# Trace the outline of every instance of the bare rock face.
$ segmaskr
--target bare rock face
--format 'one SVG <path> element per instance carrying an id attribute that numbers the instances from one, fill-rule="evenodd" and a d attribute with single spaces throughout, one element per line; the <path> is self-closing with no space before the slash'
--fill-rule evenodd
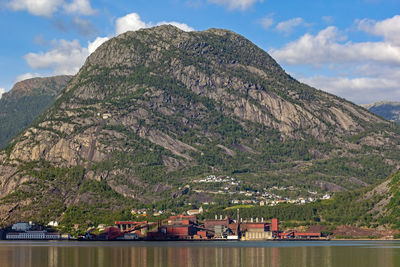
<path id="1" fill-rule="evenodd" d="M 4 205 L 23 203 L 33 199 L 42 204 L 53 200 L 52 213 L 59 215 L 71 206 L 101 203 L 107 207 L 122 208 L 121 199 L 149 203 L 165 200 L 166 196 L 182 197 L 180 185 L 189 183 L 195 177 L 204 175 L 242 173 L 250 185 L 253 178 L 264 186 L 277 182 L 299 184 L 328 191 L 336 191 L 362 187 L 384 178 L 400 160 L 397 156 L 400 148 L 399 130 L 386 121 L 351 103 L 298 82 L 291 77 L 265 52 L 241 36 L 230 31 L 214 29 L 202 32 L 184 32 L 172 26 L 161 26 L 154 28 L 125 33 L 105 43 L 87 59 L 85 64 L 57 98 L 54 105 L 24 131 L 1 153 L 0 194 Z M 22 215 L 25 207 L 21 206 L 10 212 Z M 42 198 L 43 194 L 50 195 L 49 201 Z"/>

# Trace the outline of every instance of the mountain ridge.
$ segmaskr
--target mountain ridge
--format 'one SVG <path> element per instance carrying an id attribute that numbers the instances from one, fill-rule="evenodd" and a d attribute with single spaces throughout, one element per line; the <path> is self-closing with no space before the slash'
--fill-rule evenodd
<path id="1" fill-rule="evenodd" d="M 0 148 L 4 147 L 13 137 L 25 127 L 27 126 L 47 108 L 54 102 L 56 96 L 72 77 L 71 76 L 61 75 L 63 76 L 58 76 L 42 78 L 34 78 L 21 81 L 15 84 L 11 90 L 3 94 L 0 100 L 0 125 L 2 126 L 0 132 Z"/>
<path id="2" fill-rule="evenodd" d="M 375 114 L 376 114 L 388 120 L 400 122 L 400 102 L 390 101 L 381 101 L 375 103 L 363 105 L 362 106 Z"/>
<path id="3" fill-rule="evenodd" d="M 284 72 L 272 57 L 243 37 L 229 31 L 212 29 L 202 32 L 184 32 L 172 26 L 161 26 L 125 33 L 104 43 L 88 57 L 84 65 L 59 95 L 54 105 L 23 132 L 0 155 L 0 196 L 2 203 L 0 218 L 6 222 L 12 217 L 27 217 L 35 213 L 47 218 L 62 218 L 62 214 L 82 209 L 90 209 L 90 214 L 119 210 L 135 205 L 164 204 L 179 206 L 191 199 L 198 202 L 196 190 L 205 190 L 192 182 L 196 177 L 212 174 L 234 175 L 243 180 L 244 186 L 230 188 L 238 192 L 244 189 L 257 191 L 276 184 L 295 185 L 304 192 L 315 190 L 322 192 L 359 188 L 385 178 L 399 163 L 399 131 L 388 122 L 349 102 L 298 82 Z M 194 190 L 183 189 L 186 184 Z"/>

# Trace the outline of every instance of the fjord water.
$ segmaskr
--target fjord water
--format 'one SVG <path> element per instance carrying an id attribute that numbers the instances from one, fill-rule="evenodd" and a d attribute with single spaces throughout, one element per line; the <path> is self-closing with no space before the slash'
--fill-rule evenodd
<path id="1" fill-rule="evenodd" d="M 331 267 L 354 266 L 373 267 L 380 266 L 400 266 L 400 242 L 394 241 L 356 241 L 296 242 L 291 241 L 285 242 L 40 242 L 0 242 L 0 266 L 4 267 L 15 266 L 67 266 L 96 266 L 100 267 L 117 266 L 136 266 L 140 267 L 161 266 L 173 267 L 188 266 L 219 266 L 242 267 L 263 266 L 282 267 L 291 266 L 314 267 L 327 266 Z"/>

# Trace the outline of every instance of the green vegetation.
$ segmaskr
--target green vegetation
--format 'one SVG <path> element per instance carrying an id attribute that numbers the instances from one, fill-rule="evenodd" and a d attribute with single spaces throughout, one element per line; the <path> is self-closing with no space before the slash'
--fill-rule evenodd
<path id="1" fill-rule="evenodd" d="M 390 178 L 391 179 L 390 186 L 390 193 L 392 196 L 389 203 L 386 207 L 386 211 L 388 214 L 386 217 L 381 220 L 381 223 L 390 223 L 395 225 L 397 229 L 400 229 L 400 172 L 396 172 L 398 173 L 392 175 Z"/>
<path id="2" fill-rule="evenodd" d="M 275 190 L 273 194 L 295 198 L 312 193 L 321 195 L 327 191 L 356 190 L 383 181 L 400 161 L 400 128 L 373 117 L 366 111 L 348 102 L 300 83 L 291 77 L 266 53 L 240 36 L 223 30 L 216 35 L 214 31 L 184 33 L 171 29 L 162 34 L 149 29 L 127 34 L 107 42 L 91 56 L 70 85 L 63 91 L 52 106 L 31 124 L 36 129 L 29 135 L 22 134 L 4 150 L 10 160 L 5 159 L 5 165 L 16 166 L 17 174 L 13 178 L 18 187 L 1 201 L 15 209 L 12 213 L 40 217 L 39 221 L 57 217 L 70 228 L 75 222 L 87 226 L 101 222 L 108 223 L 117 218 L 131 218 L 130 209 L 141 208 L 179 213 L 193 205 L 206 201 L 215 203 L 204 216 L 213 216 L 217 214 L 233 215 L 236 207 L 229 208 L 230 198 L 237 197 L 228 190 L 262 192 L 272 188 L 296 186 L 296 190 Z M 361 199 L 366 190 L 337 193 L 334 199 L 303 205 L 281 205 L 274 207 L 240 206 L 243 217 L 279 218 L 289 224 L 305 223 L 350 224 L 373 226 L 384 221 L 369 210 L 385 196 L 379 195 Z M 226 194 L 216 193 L 210 197 L 214 185 L 195 185 L 193 180 L 210 175 L 236 176 L 242 182 L 226 189 Z M 391 207 L 394 211 L 391 218 L 385 217 L 388 224 L 393 223 L 400 213 L 395 207 L 400 196 L 396 197 Z M 20 162 L 11 158 L 36 158 L 37 155 L 50 161 Z M 27 101 L 38 106 L 44 105 L 45 98 L 35 101 L 22 98 L 20 105 Z M 30 107 L 32 113 L 40 108 Z"/>
<path id="3" fill-rule="evenodd" d="M 34 85 L 26 85 L 23 92 L 17 91 L 23 89 L 15 89 L 4 95 L 0 100 L 0 148 L 5 147 L 11 140 L 15 136 L 26 127 L 48 108 L 52 105 L 58 92 L 65 86 L 70 77 L 66 76 L 60 76 L 58 77 L 42 78 L 37 81 L 31 81 Z"/>
<path id="4" fill-rule="evenodd" d="M 388 205 L 381 208 L 384 209 L 382 214 L 378 214 L 378 210 L 374 211 L 375 205 L 385 198 L 390 196 L 382 193 L 372 193 L 375 187 L 370 187 L 359 190 L 353 191 L 335 193 L 334 198 L 327 200 L 319 200 L 315 202 L 301 205 L 287 204 L 280 204 L 276 206 L 252 207 L 243 207 L 237 206 L 240 210 L 241 217 L 246 218 L 266 218 L 264 219 L 278 218 L 283 221 L 295 221 L 300 223 L 300 225 L 314 224 L 333 225 L 350 225 L 372 227 L 379 225 L 390 225 L 400 230 L 399 218 L 400 218 L 399 208 L 400 202 L 400 171 L 388 177 L 391 181 L 390 185 L 392 197 Z M 209 209 L 203 216 L 206 218 L 213 218 L 215 214 L 221 214 L 234 218 L 236 215 L 236 209 L 232 208 L 216 207 Z M 367 193 L 371 194 L 367 197 Z"/>

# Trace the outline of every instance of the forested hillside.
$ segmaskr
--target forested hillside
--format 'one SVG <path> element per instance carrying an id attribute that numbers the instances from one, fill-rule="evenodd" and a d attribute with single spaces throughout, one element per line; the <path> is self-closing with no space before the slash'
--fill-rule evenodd
<path id="1" fill-rule="evenodd" d="M 8 92 L 3 94 L 0 100 L 0 148 L 5 147 L 10 142 L 13 137 L 21 131 L 48 108 L 53 104 L 57 95 L 67 84 L 72 77 L 70 76 L 55 76 L 57 77 L 39 78 L 35 78 L 19 82 Z"/>
<path id="2" fill-rule="evenodd" d="M 90 55 L 79 72 L 59 95 L 55 103 L 0 153 L 0 218 L 5 222 L 33 217 L 43 220 L 67 218 L 68 214 L 84 213 L 93 220 L 129 211 L 134 206 L 160 207 L 172 209 L 184 206 L 189 200 L 198 205 L 203 197 L 218 203 L 231 199 L 244 190 L 255 192 L 277 186 L 293 187 L 298 194 L 314 191 L 318 194 L 362 188 L 384 180 L 400 163 L 400 132 L 398 127 L 354 104 L 301 83 L 289 76 L 268 54 L 240 35 L 227 30 L 212 29 L 201 32 L 184 32 L 173 26 L 161 26 L 132 32 L 127 32 L 106 42 Z M 209 175 L 233 176 L 241 183 L 217 193 L 206 187 L 193 189 L 196 180 Z"/>

